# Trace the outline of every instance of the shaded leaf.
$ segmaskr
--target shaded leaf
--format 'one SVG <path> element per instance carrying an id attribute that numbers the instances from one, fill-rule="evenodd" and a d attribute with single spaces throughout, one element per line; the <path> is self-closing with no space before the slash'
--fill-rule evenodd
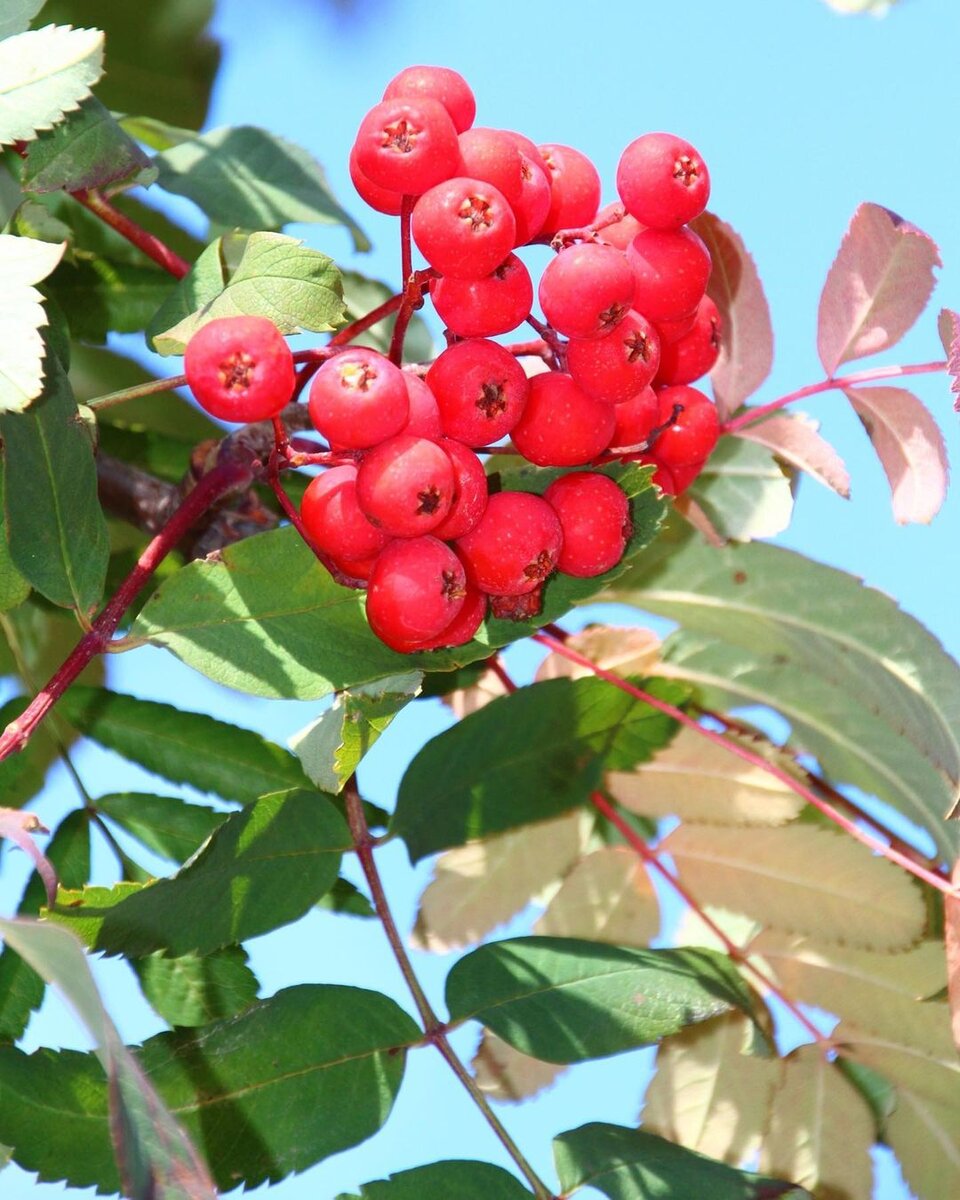
<path id="1" fill-rule="evenodd" d="M 700 506 L 713 527 L 721 537 L 741 541 L 774 536 L 789 525 L 793 509 L 793 496 L 789 478 L 768 449 L 737 438 L 722 438 L 695 481 L 690 486 L 683 498 L 693 500 Z"/>
<path id="2" fill-rule="evenodd" d="M 84 256 L 63 263 L 47 282 L 46 291 L 63 309 L 73 337 L 97 343 L 105 343 L 109 333 L 139 333 L 170 294 L 173 285 L 169 276 L 155 267 L 114 261 L 102 256 Z"/>
<path id="3" fill-rule="evenodd" d="M 948 479 L 947 453 L 942 433 L 932 415 L 919 399 L 906 389 L 894 387 L 844 388 L 845 394 L 862 422 L 884 469 L 891 487 L 895 520 L 901 524 L 912 522 L 929 523 L 940 509 L 945 498 Z"/>
<path id="4" fill-rule="evenodd" d="M 429 1198 L 454 1197 L 458 1200 L 522 1200 L 533 1195 L 517 1179 L 502 1168 L 481 1162 L 458 1160 L 437 1162 L 399 1172 L 390 1176 L 389 1180 L 380 1180 L 362 1185 L 359 1196 L 342 1194 L 337 1200 L 425 1200 Z"/>
<path id="5" fill-rule="evenodd" d="M 737 437 L 758 443 L 773 451 L 778 457 L 845 498 L 850 496 L 850 480 L 848 471 L 834 448 L 818 434 L 819 423 L 803 414 L 795 413 L 775 413 L 766 419 L 737 431 Z"/>
<path id="6" fill-rule="evenodd" d="M 130 961 L 144 995 L 158 1014 L 172 1026 L 195 1027 L 242 1012 L 256 1000 L 259 987 L 258 980 L 247 964 L 247 953 L 239 946 L 229 946 L 205 956 L 191 955 L 169 958 L 159 952 Z"/>
<path id="7" fill-rule="evenodd" d="M 645 950 L 609 946 L 574 938 L 526 937 L 485 944 L 458 960 L 446 978 L 446 1000 L 453 1021 L 477 1019 L 516 1049 L 548 1062 L 571 1063 L 610 1055 L 656 1041 L 687 1026 L 736 1009 L 751 1012 L 754 1000 L 728 958 L 711 950 L 689 949 Z"/>
<path id="8" fill-rule="evenodd" d="M 820 301 L 818 323 L 818 351 L 825 370 L 831 378 L 841 364 L 885 350 L 898 342 L 923 311 L 934 285 L 933 268 L 941 265 L 937 247 L 927 235 L 891 211 L 870 202 L 858 206 L 827 277 Z"/>
<path id="9" fill-rule="evenodd" d="M 150 160 L 113 118 L 107 108 L 94 96 L 90 96 L 72 113 L 51 131 L 42 134 L 29 145 L 22 176 L 25 190 L 39 193 L 63 189 L 69 191 L 100 188 L 135 175 L 150 166 Z"/>
<path id="10" fill-rule="evenodd" d="M 660 912 L 656 894 L 645 866 L 632 849 L 618 845 L 595 850 L 574 866 L 533 927 L 534 934 L 561 937 L 574 937 L 618 945 L 647 946 L 660 930 Z"/>
<path id="11" fill-rule="evenodd" d="M 44 0 L 7 0 L 6 9 L 0 17 L 0 40 L 21 32 L 28 28 L 32 20 L 44 5 Z"/>
<path id="12" fill-rule="evenodd" d="M 562 1065 L 548 1063 L 518 1051 L 489 1029 L 484 1029 L 478 1049 L 471 1063 L 477 1085 L 484 1094 L 499 1101 L 516 1102 L 531 1098 L 554 1084 L 566 1068 Z"/>
<path id="13" fill-rule="evenodd" d="M 354 885 L 341 876 L 334 883 L 327 893 L 317 901 L 317 908 L 357 917 L 370 918 L 376 917 L 376 911 L 370 900 Z"/>
<path id="14" fill-rule="evenodd" d="M 31 590 L 30 585 L 17 569 L 10 556 L 5 533 L 5 519 L 3 507 L 0 504 L 0 614 L 20 605 L 29 595 Z M 2 479 L 3 467 L 0 461 L 0 495 L 2 495 Z"/>
<path id="15" fill-rule="evenodd" d="M 162 857 L 180 863 L 184 862 L 226 819 L 228 814 L 204 806 L 193 804 L 176 797 L 161 796 L 149 793 L 116 793 L 97 798 L 95 802 L 98 812 L 109 818 L 151 850 Z"/>
<path id="16" fill-rule="evenodd" d="M 940 311 L 938 322 L 938 329 L 947 359 L 947 370 L 951 377 L 951 391 L 955 394 L 954 409 L 960 409 L 960 373 L 960 314 L 945 308 Z"/>
<path id="17" fill-rule="evenodd" d="M 898 1087 L 895 1107 L 885 1123 L 886 1140 L 896 1155 L 908 1185 L 921 1200 L 938 1200 L 942 1197 L 957 1194 L 960 1189 L 960 1114 L 955 1103 L 951 1105 L 939 1104 L 906 1088 Z"/>
<path id="18" fill-rule="evenodd" d="M 44 342 L 39 330 L 49 324 L 40 293 L 35 286 L 52 272 L 64 253 L 64 245 L 0 233 L 0 309 L 2 313 L 4 334 L 0 354 L 0 412 L 21 412 L 44 391 Z"/>
<path id="19" fill-rule="evenodd" d="M 0 145 L 33 140 L 39 132 L 53 127 L 90 95 L 90 89 L 103 73 L 103 33 L 96 29 L 75 29 L 68 26 L 48 25 L 42 28 L 14 34 L 0 43 Z"/>

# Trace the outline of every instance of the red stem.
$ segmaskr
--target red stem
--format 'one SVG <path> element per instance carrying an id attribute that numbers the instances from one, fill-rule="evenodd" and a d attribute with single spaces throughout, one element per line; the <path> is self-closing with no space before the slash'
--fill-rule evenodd
<path id="1" fill-rule="evenodd" d="M 139 249 L 169 273 L 178 279 L 182 278 L 190 271 L 190 264 L 174 252 L 159 239 L 145 230 L 113 206 L 95 189 L 82 189 L 71 193 L 75 199 Z"/>
<path id="2" fill-rule="evenodd" d="M 946 360 L 927 363 L 874 368 L 837 378 L 827 378 L 818 383 L 806 386 L 766 404 L 750 408 L 724 423 L 721 430 L 725 434 L 731 434 L 764 418 L 796 401 L 834 389 L 841 389 L 879 380 L 926 373 L 941 372 L 947 369 Z"/>

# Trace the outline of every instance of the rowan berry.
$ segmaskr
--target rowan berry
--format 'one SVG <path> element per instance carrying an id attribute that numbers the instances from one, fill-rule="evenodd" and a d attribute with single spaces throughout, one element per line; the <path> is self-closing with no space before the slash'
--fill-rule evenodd
<path id="1" fill-rule="evenodd" d="M 521 417 L 528 399 L 530 385 L 522 368 L 511 354 L 497 343 L 483 339 L 471 339 L 454 344 L 441 353 L 429 369 L 426 380 L 437 399 L 444 433 L 472 447 L 492 444 L 510 432 Z"/>
<path id="2" fill-rule="evenodd" d="M 401 431 L 409 417 L 409 403 L 407 389 L 402 371 L 377 351 L 363 347 L 354 347 L 329 359 L 321 366 L 312 383 L 309 398 L 309 414 L 314 427 L 332 444 L 340 448 L 361 449 L 373 446 Z"/>
<path id="3" fill-rule="evenodd" d="M 403 69 L 388 83 L 383 96 L 384 100 L 406 97 L 430 98 L 442 104 L 449 114 L 457 132 L 462 133 L 472 125 L 476 110 L 476 101 L 471 88 L 463 76 L 451 68 L 425 65 L 415 65 Z"/>
<path id="4" fill-rule="evenodd" d="M 429 98 L 417 99 L 395 98 L 376 104 L 362 120 L 355 143 L 357 169 L 375 186 L 406 195 L 420 195 L 459 170 L 460 154 L 456 130 L 446 109 L 437 101 Z"/>
<path id="5" fill-rule="evenodd" d="M 396 540 L 388 544 L 379 556 L 372 570 L 366 595 L 366 613 L 372 631 L 391 648 L 406 652 L 412 643 L 433 638 L 450 626 L 463 607 L 467 588 L 464 566 L 451 548 L 431 535 Z"/>
<path id="6" fill-rule="evenodd" d="M 720 352 L 722 327 L 720 315 L 712 299 L 705 296 L 697 310 L 692 329 L 677 341 L 662 343 L 660 363 L 656 378 L 656 384 L 671 385 L 692 383 L 710 371 L 716 362 Z"/>
<path id="7" fill-rule="evenodd" d="M 715 406 L 705 394 L 689 386 L 680 385 L 663 388 L 658 394 L 659 423 L 666 426 L 657 435 L 652 452 L 657 461 L 672 470 L 704 462 L 714 448 L 719 438 L 719 418 Z"/>
<path id="8" fill-rule="evenodd" d="M 521 152 L 513 139 L 505 131 L 482 127 L 474 127 L 458 135 L 462 162 L 460 174 L 487 182 L 496 187 L 512 207 L 520 200 L 522 188 L 521 165 Z"/>
<path id="9" fill-rule="evenodd" d="M 541 307 L 549 323 L 559 332 L 571 338 L 597 338 L 609 333 L 621 322 L 630 309 L 635 289 L 634 273 L 624 253 L 612 247 L 594 243 L 580 243 L 563 250 L 546 267 L 540 281 L 538 294 Z"/>
<path id="10" fill-rule="evenodd" d="M 709 197 L 710 183 L 707 168 L 697 150 L 687 141 L 670 133 L 654 132 L 638 137 L 624 150 L 618 165 L 616 178 L 617 188 L 628 212 L 647 227 L 659 229 L 676 229 L 686 224 L 704 211 Z"/>
<path id="11" fill-rule="evenodd" d="M 590 461 L 608 447 L 615 428 L 613 405 L 590 397 L 569 374 L 552 371 L 534 376 L 530 381 L 529 396 L 523 414 L 510 435 L 518 451 L 529 461 L 540 466 L 564 466 L 581 465 Z"/>
<path id="12" fill-rule="evenodd" d="M 533 285 L 527 268 L 515 254 L 511 254 L 489 275 L 480 279 L 462 280 L 443 275 L 431 285 L 431 295 L 437 313 L 450 331 L 464 338 L 487 337 L 511 331 L 529 316 L 533 300 Z"/>
<path id="13" fill-rule="evenodd" d="M 432 532 L 440 539 L 450 541 L 461 537 L 474 528 L 482 516 L 488 502 L 488 480 L 483 464 L 476 454 L 465 444 L 452 438 L 441 438 L 438 443 L 447 455 L 453 468 L 455 486 L 453 502 L 447 516 Z"/>
<path id="14" fill-rule="evenodd" d="M 429 533 L 439 525 L 449 513 L 455 495 L 455 476 L 451 460 L 440 446 L 429 440 L 401 433 L 382 442 L 364 455 L 357 473 L 357 498 L 360 508 L 374 524 L 395 537 L 407 538 Z"/>
<path id="15" fill-rule="evenodd" d="M 292 352 L 276 326 L 266 318 L 258 316 L 238 316 L 215 319 L 202 326 L 190 339 L 185 350 L 184 365 L 187 381 L 198 403 L 213 416 L 232 422 L 251 422 L 269 419 L 277 415 L 291 399 L 295 383 L 295 375 Z"/>
<path id="16" fill-rule="evenodd" d="M 413 209 L 411 228 L 414 241 L 428 263 L 442 275 L 460 279 L 480 279 L 488 275 L 507 258 L 515 243 L 516 223 L 512 209 L 497 188 L 481 180 L 459 176 L 446 179 L 420 196 Z"/>
<path id="17" fill-rule="evenodd" d="M 571 472 L 560 477 L 547 488 L 544 498 L 558 514 L 563 534 L 563 544 L 557 565 L 561 572 L 578 577 L 593 577 L 610 569 L 620 561 L 632 532 L 628 500 L 622 489 L 609 477 L 596 472 Z"/>
<path id="18" fill-rule="evenodd" d="M 664 321 L 673 321 L 694 313 L 705 292 L 711 268 L 710 254 L 702 241 L 691 229 L 683 228 L 676 230 L 645 229 L 634 238 L 626 252 L 636 277 L 635 308 L 655 324 Z"/>
<path id="19" fill-rule="evenodd" d="M 656 373 L 660 359 L 660 338 L 651 323 L 641 313 L 631 310 L 614 330 L 601 338 L 584 340 L 572 339 L 567 346 L 567 363 L 570 374 L 589 395 L 612 404 L 625 402 L 649 385 Z"/>
<path id="20" fill-rule="evenodd" d="M 554 572 L 562 546 L 562 530 L 556 513 L 541 497 L 527 493 L 510 491 L 491 495 L 479 523 L 468 533 L 457 541 L 456 546 L 468 565 L 470 576 L 481 590 L 492 595 L 519 595 L 535 590 Z"/>
<path id="21" fill-rule="evenodd" d="M 312 479 L 305 490 L 301 503 L 301 517 L 313 544 L 327 555 L 337 560 L 357 560 L 370 559 L 381 551 L 390 539 L 387 533 L 373 524 L 361 509 L 357 499 L 357 468 L 351 464 L 331 468 Z"/>
<path id="22" fill-rule="evenodd" d="M 660 409 L 658 397 L 652 387 L 648 386 L 627 400 L 614 406 L 615 428 L 609 447 L 612 452 L 622 450 L 626 451 L 645 444 L 658 423 Z"/>
<path id="23" fill-rule="evenodd" d="M 551 235 L 562 229 L 584 227 L 593 221 L 599 206 L 601 191 L 600 177 L 594 164 L 580 151 L 564 145 L 544 144 L 539 147 L 540 155 L 548 170 L 551 182 L 551 204 L 541 233 Z"/>

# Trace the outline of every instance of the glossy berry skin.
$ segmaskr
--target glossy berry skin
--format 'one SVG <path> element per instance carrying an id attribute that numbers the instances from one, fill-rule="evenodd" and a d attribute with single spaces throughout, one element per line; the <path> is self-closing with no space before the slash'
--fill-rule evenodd
<path id="1" fill-rule="evenodd" d="M 462 75 L 450 68 L 439 66 L 415 65 L 403 69 L 388 84 L 384 93 L 384 101 L 401 97 L 416 98 L 429 98 L 442 104 L 449 114 L 457 132 L 461 133 L 472 125 L 476 111 L 476 101 L 471 88 Z"/>
<path id="2" fill-rule="evenodd" d="M 654 324 L 660 339 L 661 349 L 666 345 L 672 344 L 686 337 L 692 330 L 695 324 L 698 310 L 696 309 L 687 314 L 671 320 L 660 319 Z"/>
<path id="3" fill-rule="evenodd" d="M 402 651 L 408 651 L 411 643 L 433 638 L 451 625 L 463 606 L 466 594 L 466 575 L 463 565 L 453 550 L 438 539 L 426 536 L 393 541 L 382 551 L 371 572 L 366 597 L 366 614 L 373 632 L 390 647 Z"/>
<path id="4" fill-rule="evenodd" d="M 622 557 L 632 531 L 628 500 L 621 488 L 610 477 L 594 472 L 573 472 L 560 477 L 547 488 L 544 498 L 554 509 L 559 517 L 563 533 L 563 545 L 557 565 L 561 572 L 578 577 L 593 577 L 611 569 Z"/>
<path id="5" fill-rule="evenodd" d="M 389 534 L 371 523 L 358 504 L 356 486 L 357 468 L 349 464 L 329 469 L 312 479 L 305 490 L 301 504 L 301 518 L 314 545 L 335 560 L 365 560 L 377 555 L 389 541 Z"/>
<path id="6" fill-rule="evenodd" d="M 688 142 L 674 134 L 655 132 L 639 137 L 624 150 L 618 165 L 616 180 L 618 191 L 628 212 L 647 227 L 659 229 L 676 229 L 692 220 L 704 211 L 710 195 L 710 179 L 706 166 L 696 149 Z"/>
<path id="7" fill-rule="evenodd" d="M 554 329 L 568 337 L 585 339 L 601 337 L 611 332 L 623 319 L 630 309 L 635 289 L 634 273 L 624 253 L 612 247 L 593 243 L 581 243 L 562 250 L 546 267 L 540 281 L 538 293 L 540 304 L 549 323 Z"/>
<path id="8" fill-rule="evenodd" d="M 522 188 L 521 163 L 521 152 L 513 139 L 505 131 L 483 127 L 467 129 L 459 137 L 463 175 L 488 182 L 497 188 L 512 207 L 520 200 Z"/>
<path id="9" fill-rule="evenodd" d="M 502 492 L 490 496 L 485 512 L 477 525 L 455 544 L 467 564 L 470 578 L 482 591 L 492 595 L 521 595 L 538 588 L 555 570 L 562 546 L 562 532 L 559 519 L 553 509 L 541 497 L 522 492 Z"/>
<path id="10" fill-rule="evenodd" d="M 438 402 L 444 434 L 471 447 L 479 447 L 494 443 L 510 432 L 521 418 L 529 396 L 530 385 L 525 374 L 513 355 L 496 343 L 482 339 L 470 339 L 453 345 L 439 355 L 428 371 L 426 379 Z"/>
<path id="11" fill-rule="evenodd" d="M 409 418 L 409 404 L 407 390 L 402 372 L 382 355 L 371 349 L 355 347 L 329 359 L 321 366 L 312 383 L 309 398 L 309 414 L 314 427 L 332 444 L 340 448 L 359 449 L 370 447 L 400 432 Z"/>
<path id="12" fill-rule="evenodd" d="M 357 169 L 373 184 L 383 189 L 408 195 L 419 195 L 459 171 L 460 155 L 456 129 L 446 109 L 434 98 L 410 99 L 396 98 L 376 104 L 363 118 L 354 144 Z"/>
<path id="13" fill-rule="evenodd" d="M 199 404 L 210 414 L 223 420 L 235 422 L 251 422 L 269 419 L 277 415 L 290 400 L 296 382 L 292 352 L 276 326 L 266 318 L 254 316 L 216 318 L 200 328 L 188 342 L 184 357 L 184 366 L 188 384 Z"/>
<path id="14" fill-rule="evenodd" d="M 435 441 L 442 437 L 442 430 L 438 405 L 435 397 L 423 378 L 411 371 L 403 370 L 402 374 L 407 393 L 409 409 L 408 421 L 399 432 Z"/>
<path id="15" fill-rule="evenodd" d="M 405 648 L 409 653 L 462 645 L 472 640 L 486 616 L 488 601 L 488 597 L 470 584 L 468 580 L 462 607 L 452 622 L 437 635 L 417 642 L 412 642 Z"/>
<path id="16" fill-rule="evenodd" d="M 688 228 L 672 231 L 646 229 L 634 238 L 626 252 L 637 280 L 633 307 L 656 325 L 661 321 L 673 321 L 693 313 L 705 293 L 711 267 L 710 255 L 702 240 Z"/>
<path id="17" fill-rule="evenodd" d="M 358 194 L 368 205 L 377 211 L 392 216 L 397 216 L 401 212 L 403 197 L 401 193 L 389 190 L 376 185 L 364 175 L 357 163 L 357 148 L 355 144 L 351 149 L 348 163 L 350 178 Z"/>
<path id="18" fill-rule="evenodd" d="M 491 274 L 481 279 L 461 280 L 445 276 L 434 281 L 431 287 L 431 296 L 438 315 L 452 332 L 463 338 L 488 337 L 511 331 L 529 316 L 533 301 L 533 287 L 529 272 L 523 262 L 514 254 L 510 254 Z"/>
<path id="19" fill-rule="evenodd" d="M 552 200 L 552 191 L 549 176 L 535 147 L 536 159 L 521 149 L 521 191 L 519 199 L 512 205 L 516 221 L 515 245 L 524 245 L 536 238 L 541 233 L 549 213 Z"/>
<path id="20" fill-rule="evenodd" d="M 464 535 L 477 525 L 485 510 L 488 499 L 488 482 L 483 463 L 468 446 L 451 438 L 441 438 L 439 445 L 447 455 L 453 467 L 455 486 L 453 503 L 446 517 L 433 531 L 433 535 L 445 541 L 452 541 Z"/>
<path id="21" fill-rule="evenodd" d="M 548 170 L 551 182 L 551 205 L 541 231 L 545 235 L 551 235 L 562 229 L 584 227 L 592 222 L 599 207 L 601 191 L 600 177 L 593 163 L 581 152 L 565 145 L 544 144 L 539 147 L 540 155 Z"/>
<path id="22" fill-rule="evenodd" d="M 656 380 L 658 385 L 671 385 L 692 383 L 708 373 L 714 367 L 720 352 L 722 332 L 720 315 L 714 302 L 708 297 L 704 297 L 698 309 L 692 329 L 679 340 L 661 345 L 661 357 Z"/>
<path id="23" fill-rule="evenodd" d="M 627 401 L 614 405 L 615 429 L 610 444 L 610 451 L 629 450 L 645 444 L 658 423 L 660 409 L 658 396 L 652 387 L 648 386 Z"/>
<path id="24" fill-rule="evenodd" d="M 459 176 L 447 179 L 420 196 L 413 209 L 411 228 L 414 241 L 428 263 L 442 275 L 465 280 L 480 279 L 492 273 L 507 257 L 515 244 L 516 224 L 512 209 L 497 188 L 484 181 Z"/>
<path id="25" fill-rule="evenodd" d="M 651 451 L 654 457 L 671 471 L 704 462 L 713 450 L 719 438 L 719 419 L 716 408 L 705 394 L 692 387 L 680 385 L 663 388 L 658 394 L 660 424 L 672 422 L 658 434 Z"/>
<path id="26" fill-rule="evenodd" d="M 451 460 L 439 445 L 426 439 L 402 434 L 386 440 L 365 454 L 357 473 L 357 497 L 360 508 L 375 525 L 394 537 L 409 538 L 432 532 L 449 513 L 455 495 L 455 476 Z"/>
<path id="27" fill-rule="evenodd" d="M 523 415 L 511 434 L 515 448 L 529 461 L 540 466 L 564 466 L 583 465 L 598 456 L 609 444 L 615 425 L 613 406 L 590 396 L 567 374 L 552 371 L 532 377 L 530 381 L 530 394 Z"/>
<path id="28" fill-rule="evenodd" d="M 658 334 L 647 318 L 632 309 L 613 331 L 599 339 L 571 340 L 567 348 L 568 371 L 589 396 L 614 404 L 625 402 L 649 385 L 658 370 L 661 350 Z"/>

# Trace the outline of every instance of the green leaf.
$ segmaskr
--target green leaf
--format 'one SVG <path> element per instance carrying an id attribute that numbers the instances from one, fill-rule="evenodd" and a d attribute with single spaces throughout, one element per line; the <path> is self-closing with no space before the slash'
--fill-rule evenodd
<path id="1" fill-rule="evenodd" d="M 555 1160 L 564 1195 L 584 1186 L 595 1188 L 611 1200 L 690 1200 L 694 1197 L 707 1197 L 711 1200 L 773 1200 L 777 1197 L 789 1197 L 793 1200 L 809 1199 L 808 1193 L 792 1184 L 730 1167 L 643 1131 L 598 1122 L 585 1125 L 558 1136 L 554 1141 Z"/>
<path id="2" fill-rule="evenodd" d="M 378 993 L 350 987 L 300 985 L 255 1004 L 242 1015 L 192 1031 L 182 1030 L 149 1039 L 135 1057 L 164 1101 L 201 1148 L 221 1189 L 231 1190 L 241 1181 L 251 1188 L 266 1180 L 276 1181 L 368 1138 L 385 1123 L 403 1078 L 406 1047 L 423 1036 L 417 1026 L 391 999 Z M 43 1050 L 29 1057 L 9 1046 L 0 1048 L 0 1140 L 16 1145 L 16 1161 L 45 1180 L 65 1179 L 74 1186 L 98 1185 L 103 1192 L 119 1190 L 108 1142 L 106 1081 L 93 1056 Z"/>
<path id="3" fill-rule="evenodd" d="M 7 0 L 4 13 L 0 17 L 0 39 L 4 39 L 27 29 L 33 19 L 44 5 L 44 0 Z"/>
<path id="4" fill-rule="evenodd" d="M 68 26 L 47 25 L 43 28 L 14 34 L 0 44 L 0 145 L 33 140 L 38 132 L 53 127 L 90 95 L 90 89 L 103 73 L 103 33 L 96 29 L 74 29 Z"/>
<path id="5" fill-rule="evenodd" d="M 150 166 L 150 160 L 113 118 L 107 108 L 94 96 L 90 96 L 56 128 L 39 136 L 28 148 L 22 180 L 26 191 L 38 192 L 100 188 L 130 177 Z"/>
<path id="6" fill-rule="evenodd" d="M 72 927 L 90 948 L 137 957 L 163 949 L 173 956 L 208 953 L 299 919 L 335 883 L 342 853 L 353 845 L 345 823 L 324 796 L 305 791 L 293 791 L 267 796 L 228 818 L 194 859 L 173 876 L 143 887 L 127 884 L 60 894 L 56 909 L 47 913 L 49 919 Z"/>
<path id="7" fill-rule="evenodd" d="M 768 449 L 740 438 L 726 437 L 721 439 L 702 472 L 686 493 L 698 503 L 721 536 L 741 541 L 774 536 L 788 527 L 792 515 L 793 499 L 790 479 Z"/>
<path id="8" fill-rule="evenodd" d="M 624 769 L 646 759 L 670 740 L 675 722 L 602 680 L 565 678 L 545 681 L 494 700 L 427 743 L 418 753 L 402 779 L 391 830 L 405 839 L 412 863 L 438 850 L 557 815 L 586 801 L 591 791 L 599 787 L 606 769 Z M 686 697 L 672 685 L 655 681 L 650 689 L 676 704 Z"/>
<path id="9" fill-rule="evenodd" d="M 48 356 L 46 364 L 48 379 L 42 397 L 25 413 L 0 413 L 0 434 L 3 438 L 5 462 L 4 491 L 8 544 L 12 560 L 27 580 L 51 602 L 88 613 L 101 599 L 109 554 L 106 522 L 98 500 L 96 470 L 90 438 L 77 418 L 76 404 L 63 371 L 54 357 Z"/>
<path id="10" fill-rule="evenodd" d="M 31 590 L 30 585 L 17 569 L 10 557 L 5 530 L 5 518 L 2 506 L 0 506 L 0 612 L 5 612 L 21 604 L 29 595 Z M 0 494 L 2 494 L 3 467 L 0 461 Z"/>
<path id="11" fill-rule="evenodd" d="M 182 354 L 192 335 L 210 320 L 235 315 L 260 315 L 269 319 L 286 335 L 307 329 L 316 332 L 333 330 L 342 320 L 344 310 L 340 272 L 330 257 L 303 246 L 301 240 L 274 233 L 256 232 L 245 238 L 233 234 L 216 240 L 204 252 L 151 321 L 147 331 L 154 349 L 162 355 Z"/>
<path id="12" fill-rule="evenodd" d="M 247 953 L 239 946 L 228 946 L 207 956 L 190 955 L 168 958 L 160 952 L 130 962 L 145 996 L 157 1013 L 173 1027 L 194 1027 L 207 1024 L 215 1020 L 234 1016 L 249 1007 L 256 999 L 259 985 L 256 977 L 247 964 Z"/>
<path id="13" fill-rule="evenodd" d="M 369 278 L 354 271 L 342 271 L 342 278 L 346 320 L 352 322 L 366 315 L 394 295 L 393 289 L 386 284 Z M 435 356 L 436 351 L 430 329 L 419 315 L 414 314 L 406 333 L 404 343 L 404 360 L 408 362 L 428 362 Z M 351 345 L 368 345 L 386 355 L 390 346 L 396 315 L 392 315 L 351 340 Z"/>
<path id="14" fill-rule="evenodd" d="M 109 333 L 139 333 L 170 294 L 174 286 L 168 274 L 152 266 L 144 266 L 93 256 L 64 262 L 46 283 L 46 291 L 63 309 L 74 338 L 104 344 Z"/>
<path id="15" fill-rule="evenodd" d="M 419 693 L 422 677 L 421 672 L 410 672 L 338 693 L 331 708 L 291 738 L 290 745 L 299 758 L 305 773 L 318 788 L 331 793 L 339 793 L 362 759 L 399 712 Z"/>
<path id="16" fill-rule="evenodd" d="M 171 782 L 189 785 L 239 803 L 247 803 L 269 792 L 305 785 L 305 778 L 295 757 L 252 731 L 162 703 L 140 699 L 102 689 L 75 687 L 61 701 L 61 711 L 80 732 Z"/>
<path id="17" fill-rule="evenodd" d="M 121 793 L 98 797 L 95 803 L 98 812 L 116 822 L 119 826 L 161 857 L 182 863 L 226 820 L 228 814 L 203 806 L 189 803 L 179 798 L 162 796 L 149 793 Z"/>
<path id="18" fill-rule="evenodd" d="M 457 961 L 447 977 L 446 1000 L 453 1021 L 477 1019 L 517 1050 L 547 1062 L 570 1063 L 607 1056 L 660 1040 L 686 1027 L 733 1010 L 753 1011 L 753 998 L 727 955 L 699 948 L 648 950 L 612 946 L 584 940 L 533 936 L 485 944 Z"/>
<path id="19" fill-rule="evenodd" d="M 388 1180 L 379 1180 L 362 1185 L 359 1196 L 342 1194 L 336 1200 L 437 1200 L 448 1197 L 458 1200 L 522 1200 L 533 1195 L 516 1178 L 500 1167 L 477 1161 L 452 1160 L 433 1163 L 392 1174 Z"/>
<path id="20" fill-rule="evenodd" d="M 160 187 L 193 200 L 211 221 L 250 230 L 277 230 L 291 222 L 345 225 L 350 231 L 356 250 L 369 250 L 371 245 L 361 230 L 334 198 L 321 165 L 304 148 L 255 126 L 222 127 L 181 142 L 156 157 Z"/>
<path id="21" fill-rule="evenodd" d="M 44 344 L 39 330 L 49 323 L 43 307 L 41 293 L 33 286 L 50 275 L 63 255 L 64 246 L 0 233 L 0 303 L 5 314 L 5 333 L 0 350 L 0 418 L 6 412 L 21 412 L 42 394 L 44 381 Z"/>
<path id="22" fill-rule="evenodd" d="M 317 908 L 358 917 L 371 918 L 377 915 L 374 907 L 368 898 L 354 885 L 341 876 L 335 882 L 331 888 L 317 903 Z"/>

